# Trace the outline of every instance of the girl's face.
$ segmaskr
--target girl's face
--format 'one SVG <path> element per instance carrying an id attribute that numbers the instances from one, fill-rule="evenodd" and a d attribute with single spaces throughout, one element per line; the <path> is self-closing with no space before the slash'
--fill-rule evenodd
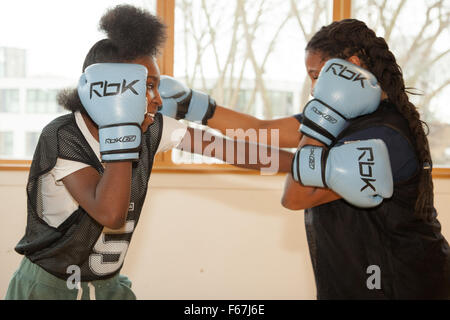
<path id="1" fill-rule="evenodd" d="M 330 59 L 318 51 L 313 51 L 307 50 L 305 54 L 305 60 L 306 70 L 312 82 L 310 94 L 313 95 L 313 90 L 320 72 L 322 68 L 328 59 Z M 366 68 L 358 56 L 354 55 L 346 59 L 346 60 L 356 65 L 361 67 Z M 381 96 L 381 100 L 388 98 L 387 94 L 383 91 Z"/>
<path id="2" fill-rule="evenodd" d="M 306 70 L 310 79 L 311 79 L 312 84 L 311 85 L 311 95 L 312 95 L 315 84 L 321 70 L 324 64 L 326 63 L 327 59 L 323 57 L 323 55 L 316 51 L 311 51 L 307 50 L 305 56 L 305 60 Z"/>
<path id="3" fill-rule="evenodd" d="M 146 67 L 148 72 L 147 79 L 147 112 L 144 119 L 143 123 L 141 125 L 142 132 L 146 132 L 148 128 L 154 121 L 154 116 L 158 110 L 158 107 L 163 104 L 158 90 L 160 78 L 160 72 L 157 64 L 155 60 L 152 56 L 144 56 L 131 61 L 133 63 L 140 64 Z"/>

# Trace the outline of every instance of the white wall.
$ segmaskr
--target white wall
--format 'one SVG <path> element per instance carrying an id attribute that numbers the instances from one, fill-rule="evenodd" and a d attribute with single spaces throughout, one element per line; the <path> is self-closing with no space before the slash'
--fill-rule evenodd
<path id="1" fill-rule="evenodd" d="M 315 286 L 306 239 L 302 212 L 292 212 L 281 207 L 280 202 L 284 180 L 281 176 L 198 174 L 171 174 L 153 173 L 147 200 L 121 273 L 127 274 L 133 282 L 133 288 L 139 299 L 315 299 Z M 17 267 L 22 257 L 14 252 L 13 248 L 24 232 L 26 220 L 26 202 L 25 187 L 28 171 L 0 171 L 0 297 L 4 297 L 10 278 Z M 445 238 L 450 239 L 450 180 L 435 180 L 436 203 Z"/>

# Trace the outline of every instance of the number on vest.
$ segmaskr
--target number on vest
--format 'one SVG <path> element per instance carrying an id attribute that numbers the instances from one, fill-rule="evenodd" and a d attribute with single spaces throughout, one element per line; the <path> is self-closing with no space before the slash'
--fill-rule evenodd
<path id="1" fill-rule="evenodd" d="M 93 248 L 94 253 L 91 254 L 89 258 L 89 264 L 91 271 L 97 275 L 103 276 L 104 275 L 110 274 L 118 270 L 122 265 L 129 246 L 129 241 L 124 240 L 106 241 L 106 235 L 111 234 L 119 234 L 130 233 L 134 232 L 135 222 L 130 220 L 120 229 L 113 230 L 105 228 Z M 119 255 L 118 259 L 111 261 L 105 259 L 107 255 Z"/>

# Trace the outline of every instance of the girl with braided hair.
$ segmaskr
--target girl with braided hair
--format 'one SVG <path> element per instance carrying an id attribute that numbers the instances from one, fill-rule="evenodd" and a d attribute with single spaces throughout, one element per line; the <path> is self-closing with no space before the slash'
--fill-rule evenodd
<path id="1" fill-rule="evenodd" d="M 429 218 L 433 211 L 433 183 L 431 177 L 432 162 L 427 138 L 425 133 L 424 126 L 428 129 L 426 123 L 422 121 L 416 107 L 409 101 L 406 90 L 401 69 L 397 64 L 395 58 L 384 39 L 378 36 L 361 21 L 349 19 L 323 28 L 309 41 L 305 51 L 320 53 L 326 57 L 325 59 L 332 57 L 346 59 L 355 56 L 359 58 L 361 64 L 375 75 L 386 95 L 385 98 L 389 100 L 405 118 L 414 137 L 414 147 L 418 157 L 419 165 L 424 168 L 420 172 L 419 192 L 414 211 L 423 218 Z"/>
<path id="2" fill-rule="evenodd" d="M 441 233 L 441 228 L 433 202 L 433 187 L 431 175 L 432 164 L 428 141 L 418 112 L 408 98 L 401 70 L 383 38 L 379 37 L 362 22 L 354 19 L 347 19 L 322 27 L 306 45 L 306 67 L 314 88 L 320 72 L 326 61 L 332 58 L 340 58 L 367 69 L 377 78 L 382 91 L 380 104 L 374 113 L 350 120 L 350 125 L 338 136 L 336 145 L 355 140 L 380 139 L 387 145 L 393 176 L 394 188 L 392 197 L 383 201 L 381 205 L 371 208 L 360 208 L 350 205 L 330 189 L 305 187 L 288 177 L 282 202 L 285 207 L 296 210 L 305 209 L 305 221 L 308 241 L 316 282 L 318 299 L 450 299 L 450 250 L 447 242 Z M 310 144 L 321 145 L 316 140 L 303 136 L 300 146 Z"/>
<path id="3" fill-rule="evenodd" d="M 322 69 L 327 62 L 335 58 L 370 72 L 378 83 L 379 96 L 375 99 L 377 109 L 350 120 L 348 125 L 327 149 L 353 141 L 381 140 L 387 146 L 389 163 L 385 170 L 392 169 L 390 191 L 381 204 L 370 208 L 352 205 L 330 187 L 316 187 L 299 183 L 300 179 L 294 179 L 294 161 L 292 175 L 288 175 L 281 204 L 288 209 L 299 210 L 305 209 L 305 221 L 307 236 L 317 287 L 317 298 L 322 299 L 450 299 L 450 250 L 447 242 L 441 233 L 441 228 L 433 202 L 432 163 L 424 126 L 414 105 L 409 101 L 401 70 L 383 38 L 379 37 L 361 21 L 354 19 L 344 19 L 323 27 L 313 36 L 306 46 L 306 70 L 312 82 L 312 95 Z M 279 141 L 268 141 L 281 147 L 300 148 L 308 145 L 325 146 L 298 127 L 310 122 L 306 113 L 273 120 L 262 120 L 214 104 L 215 110 L 208 113 L 212 105 L 194 101 L 195 90 L 183 88 L 175 79 L 161 78 L 161 91 L 163 103 L 161 112 L 173 116 L 199 121 L 224 133 L 230 128 L 277 130 L 279 134 Z M 356 105 L 362 96 L 353 96 L 351 104 Z M 192 110 L 203 110 L 198 118 L 194 118 Z M 332 91 L 333 83 L 321 91 Z M 325 115 L 316 109 L 316 114 Z"/>

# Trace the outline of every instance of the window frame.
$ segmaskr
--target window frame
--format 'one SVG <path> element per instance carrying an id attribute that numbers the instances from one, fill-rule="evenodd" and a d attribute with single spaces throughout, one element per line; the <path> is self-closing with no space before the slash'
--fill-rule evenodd
<path id="1" fill-rule="evenodd" d="M 155 156 L 153 172 L 166 173 L 190 173 L 235 174 L 248 174 L 253 175 L 260 173 L 257 171 L 249 170 L 238 168 L 228 164 L 176 164 L 171 161 L 171 151 L 168 151 Z M 156 0 L 156 13 L 167 26 L 167 39 L 161 55 L 158 59 L 158 63 L 161 74 L 173 76 L 174 56 L 174 32 L 175 10 L 175 0 Z M 339 20 L 351 17 L 351 0 L 333 0 L 333 21 Z M 0 159 L 0 170 L 21 171 L 25 171 L 29 170 L 31 164 L 31 160 L 5 159 Z M 450 167 L 441 167 L 437 168 L 433 168 L 433 178 L 441 178 L 450 179 Z"/>

